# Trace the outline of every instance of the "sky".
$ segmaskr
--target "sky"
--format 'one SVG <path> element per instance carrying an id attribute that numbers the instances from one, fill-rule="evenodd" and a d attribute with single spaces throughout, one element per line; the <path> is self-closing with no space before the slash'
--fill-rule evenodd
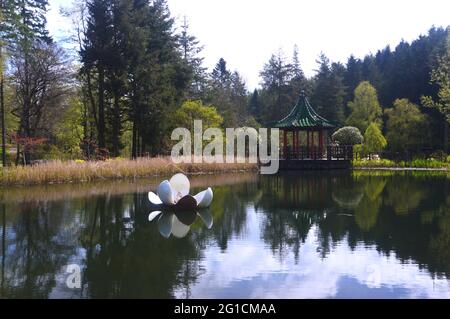
<path id="1" fill-rule="evenodd" d="M 450 24 L 450 0 L 380 0 L 374 1 L 352 0 L 176 0 L 168 0 L 169 8 L 179 27 L 185 15 L 189 23 L 191 31 L 204 47 L 202 53 L 206 67 L 211 69 L 222 56 L 227 61 L 229 69 L 239 71 L 245 80 L 250 91 L 260 84 L 259 73 L 272 54 L 282 50 L 288 59 L 292 56 L 294 45 L 298 46 L 301 65 L 307 77 L 313 76 L 317 67 L 316 59 L 322 51 L 331 61 L 344 63 L 351 54 L 361 58 L 370 52 L 374 53 L 389 44 L 393 49 L 403 39 L 409 42 L 426 33 L 432 25 L 445 27 Z M 52 35 L 57 39 L 67 32 L 71 24 L 59 15 L 59 6 L 70 6 L 71 0 L 49 0 L 51 10 L 48 14 L 48 27 Z"/>

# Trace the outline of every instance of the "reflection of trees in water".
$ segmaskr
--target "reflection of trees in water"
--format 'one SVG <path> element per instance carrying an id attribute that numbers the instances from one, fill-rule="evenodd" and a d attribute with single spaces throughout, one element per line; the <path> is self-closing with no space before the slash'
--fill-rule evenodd
<path id="1" fill-rule="evenodd" d="M 251 203 L 258 194 L 257 184 L 253 183 L 242 183 L 244 184 L 235 185 L 231 187 L 218 187 L 214 188 L 214 199 L 210 208 L 214 221 L 214 226 L 206 233 L 203 244 L 210 243 L 208 244 L 215 243 L 220 247 L 222 251 L 226 251 L 229 240 L 231 240 L 233 236 L 237 236 L 244 233 L 247 220 L 247 206 Z"/>
<path id="2" fill-rule="evenodd" d="M 376 225 L 379 211 L 382 204 L 382 193 L 386 185 L 386 179 L 382 177 L 370 177 L 365 178 L 363 185 L 363 192 L 364 196 L 360 202 L 355 208 L 355 220 L 357 224 L 363 231 L 367 231 Z"/>
<path id="3" fill-rule="evenodd" d="M 90 220 L 85 224 L 92 225 L 83 231 L 83 244 L 88 250 L 86 264 L 85 279 L 88 284 L 90 297 L 120 297 L 173 298 L 175 291 L 183 291 L 185 296 L 189 297 L 189 288 L 202 272 L 199 263 L 202 258 L 202 251 L 207 245 L 215 243 L 222 249 L 226 251 L 228 242 L 232 237 L 243 232 L 246 221 L 246 209 L 248 199 L 254 196 L 255 184 L 243 184 L 230 187 L 215 187 L 214 192 L 214 200 L 210 210 L 214 219 L 214 226 L 210 231 L 201 226 L 202 221 L 195 222 L 191 227 L 197 231 L 190 233 L 181 240 L 172 237 L 168 239 L 162 237 L 158 231 L 156 223 L 147 222 L 149 208 L 147 194 L 136 194 L 123 197 L 99 197 L 91 209 Z M 127 229 L 122 226 L 130 223 L 121 216 L 127 211 L 134 222 L 133 228 Z"/>
<path id="4" fill-rule="evenodd" d="M 56 285 L 55 274 L 65 267 L 71 255 L 75 254 L 75 241 L 78 225 L 72 221 L 70 215 L 73 211 L 73 206 L 63 202 L 25 202 L 19 205 L 7 206 L 4 218 L 2 236 L 2 247 L 2 288 L 0 296 L 7 298 L 46 298 Z"/>
<path id="5" fill-rule="evenodd" d="M 304 243 L 312 226 L 325 218 L 328 211 L 327 204 L 330 200 L 331 196 L 331 188 L 330 186 L 333 182 L 333 176 L 329 174 L 314 175 L 312 174 L 288 174 L 290 175 L 272 176 L 268 176 L 261 178 L 261 186 L 263 190 L 263 195 L 258 203 L 256 203 L 256 208 L 260 211 L 264 212 L 265 216 L 262 227 L 262 237 L 264 241 L 268 243 L 272 251 L 282 257 L 292 249 L 295 255 L 296 261 L 299 257 L 299 250 L 302 243 Z"/>
<path id="6" fill-rule="evenodd" d="M 439 230 L 436 235 L 433 235 L 430 241 L 430 246 L 429 246 L 431 253 L 435 258 L 438 265 L 436 268 L 440 270 L 441 268 L 445 274 L 450 274 L 450 208 L 450 196 L 449 196 L 446 203 L 442 204 L 440 208 L 436 210 L 435 217 L 438 221 L 437 226 Z"/>
<path id="7" fill-rule="evenodd" d="M 85 281 L 89 286 L 88 296 L 96 298 L 132 297 L 139 298 L 172 298 L 175 287 L 187 285 L 195 280 L 198 268 L 195 264 L 199 259 L 199 252 L 192 241 L 188 240 L 166 239 L 161 237 L 154 224 L 149 224 L 146 220 L 148 212 L 147 194 L 135 194 L 124 196 L 100 197 L 89 207 L 90 211 L 88 225 L 83 232 L 83 245 L 88 251 L 86 260 Z M 130 220 L 134 222 L 130 228 Z"/>
<path id="8" fill-rule="evenodd" d="M 400 179 L 396 178 L 390 178 L 387 188 L 386 204 L 392 207 L 392 208 L 396 214 L 400 215 L 409 213 L 416 209 L 425 197 L 427 197 L 427 188 L 426 184 L 420 183 L 412 176 L 406 176 Z"/>
<path id="9" fill-rule="evenodd" d="M 422 267 L 426 267 L 432 272 L 450 274 L 450 228 L 449 205 L 446 201 L 447 178 L 434 177 L 430 179 L 423 175 L 419 177 L 411 176 L 391 176 L 359 175 L 354 177 L 343 175 L 335 177 L 325 174 L 316 174 L 314 183 L 310 181 L 310 175 L 286 178 L 267 177 L 268 181 L 262 182 L 264 193 L 258 205 L 266 214 L 263 224 L 263 238 L 277 255 L 289 248 L 297 255 L 299 246 L 306 237 L 313 225 L 318 225 L 317 233 L 319 241 L 318 251 L 324 258 L 336 245 L 346 241 L 352 250 L 361 242 L 365 245 L 375 245 L 379 251 L 388 254 L 394 252 L 401 261 L 415 261 Z M 296 225 L 295 213 L 303 213 L 301 221 Z"/>
<path id="10" fill-rule="evenodd" d="M 230 239 L 244 231 L 246 222 L 246 208 L 257 192 L 257 183 L 245 183 L 230 187 L 217 187 L 214 204 L 211 208 L 215 225 L 211 231 L 201 226 L 201 220 L 191 226 L 197 230 L 182 240 L 171 238 L 167 240 L 159 234 L 156 224 L 147 222 L 149 208 L 147 194 L 138 193 L 127 195 L 102 195 L 64 201 L 9 203 L 6 210 L 6 223 L 2 223 L 2 235 L 7 253 L 1 256 L 5 263 L 1 295 L 7 297 L 49 297 L 51 291 L 58 285 L 55 274 L 64 273 L 66 265 L 74 258 L 83 265 L 83 296 L 96 297 L 147 297 L 164 298 L 173 297 L 175 291 L 182 291 L 185 296 L 189 296 L 189 287 L 202 272 L 199 266 L 202 250 L 209 244 L 215 243 L 225 250 Z M 79 246 L 86 249 L 86 255 L 77 256 Z"/>

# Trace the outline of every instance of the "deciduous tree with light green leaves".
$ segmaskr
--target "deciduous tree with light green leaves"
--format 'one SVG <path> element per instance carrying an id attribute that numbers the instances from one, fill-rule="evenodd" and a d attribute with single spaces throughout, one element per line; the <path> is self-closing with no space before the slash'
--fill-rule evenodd
<path id="1" fill-rule="evenodd" d="M 216 107 L 204 105 L 201 101 L 186 101 L 176 112 L 174 115 L 173 120 L 176 126 L 186 128 L 193 132 L 194 126 L 194 120 L 202 120 L 203 128 L 205 130 L 209 128 L 220 128 L 223 122 L 223 118 L 217 111 Z"/>
<path id="2" fill-rule="evenodd" d="M 354 95 L 354 100 L 349 102 L 347 106 L 351 109 L 351 113 L 347 120 L 347 125 L 356 126 L 361 132 L 365 132 L 368 127 L 371 123 L 381 124 L 382 109 L 379 103 L 376 89 L 367 81 L 362 81 L 355 90 Z"/>
<path id="3" fill-rule="evenodd" d="M 420 112 L 418 106 L 412 103 L 407 99 L 397 99 L 394 103 L 394 107 L 386 110 L 385 112 L 388 118 L 386 129 L 387 129 L 386 138 L 387 136 L 388 145 L 391 150 L 400 152 L 413 151 L 417 151 L 427 144 L 429 136 L 429 128 L 427 116 Z"/>
<path id="4" fill-rule="evenodd" d="M 364 144 L 363 148 L 366 153 L 375 153 L 380 152 L 387 146 L 387 142 L 381 131 L 379 127 L 376 123 L 371 123 L 366 130 L 364 136 Z"/>

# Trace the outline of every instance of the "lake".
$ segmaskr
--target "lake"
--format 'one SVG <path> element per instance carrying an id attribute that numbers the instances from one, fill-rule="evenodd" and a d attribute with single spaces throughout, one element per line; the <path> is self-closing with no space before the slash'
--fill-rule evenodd
<path id="1" fill-rule="evenodd" d="M 162 178 L 133 181 L 117 181 L 80 185 L 56 185 L 0 189 L 1 279 L 0 298 L 450 298 L 450 208 L 449 175 L 445 173 L 415 172 L 355 172 L 295 173 L 266 176 L 249 173 L 191 177 L 192 194 L 211 185 L 215 195 L 210 209 L 174 214 L 166 211 L 149 222 L 150 207 L 147 192 L 156 188 Z"/>

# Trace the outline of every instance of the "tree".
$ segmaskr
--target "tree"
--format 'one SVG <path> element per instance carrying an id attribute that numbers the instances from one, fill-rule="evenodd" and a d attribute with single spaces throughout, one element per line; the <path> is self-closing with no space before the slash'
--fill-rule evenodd
<path id="1" fill-rule="evenodd" d="M 232 72 L 227 67 L 227 63 L 222 57 L 216 65 L 210 76 L 209 87 L 206 102 L 217 106 L 218 111 L 224 117 L 224 127 L 237 127 L 243 125 L 247 117 L 247 106 L 248 102 L 247 97 L 248 94 L 245 82 L 240 74 L 236 71 Z"/>
<path id="2" fill-rule="evenodd" d="M 72 72 L 68 66 L 67 57 L 63 49 L 55 44 L 36 41 L 31 48 L 29 52 L 23 51 L 21 47 L 17 47 L 13 54 L 10 62 L 12 71 L 11 83 L 13 90 L 13 95 L 14 107 L 12 110 L 12 114 L 19 118 L 19 126 L 17 134 L 17 138 L 30 138 L 49 137 L 52 131 L 53 125 L 61 114 L 66 104 L 66 99 L 70 93 L 71 79 Z M 29 154 L 23 154 L 28 158 Z"/>
<path id="3" fill-rule="evenodd" d="M 222 58 L 221 57 L 215 66 L 211 74 L 212 81 L 217 85 L 226 86 L 231 77 L 231 73 L 227 68 L 227 62 Z"/>
<path id="4" fill-rule="evenodd" d="M 344 77 L 344 84 L 347 89 L 346 104 L 349 101 L 354 99 L 354 91 L 358 85 L 362 80 L 362 63 L 352 55 L 347 59 L 346 70 Z"/>
<path id="5" fill-rule="evenodd" d="M 55 123 L 52 129 L 52 143 L 44 156 L 47 159 L 79 159 L 82 155 L 80 146 L 84 140 L 83 123 L 83 111 L 84 107 L 79 94 L 72 94 L 68 100 L 67 107 L 62 110 L 59 118 L 55 118 Z"/>
<path id="6" fill-rule="evenodd" d="M 292 65 L 286 61 L 281 50 L 276 53 L 278 54 L 273 54 L 269 60 L 264 66 L 260 74 L 262 80 L 261 84 L 265 94 L 263 95 L 264 105 L 264 111 L 263 122 L 271 122 L 279 120 L 286 114 L 289 112 L 295 100 L 292 96 L 290 84 L 292 77 Z"/>
<path id="7" fill-rule="evenodd" d="M 2 164 L 4 168 L 7 165 L 6 160 L 6 132 L 5 119 L 6 115 L 5 102 L 5 76 L 4 76 L 6 57 L 6 49 L 10 47 L 16 35 L 16 31 L 18 24 L 18 16 L 14 7 L 16 1 L 10 0 L 2 0 L 0 3 L 0 112 L 2 132 L 1 134 L 2 154 Z"/>
<path id="8" fill-rule="evenodd" d="M 15 51 L 16 52 L 21 51 L 26 58 L 31 52 L 32 45 L 37 41 L 52 42 L 46 29 L 46 24 L 47 0 L 23 0 L 19 1 L 11 0 L 2 0 L 0 3 L 0 67 L 0 105 L 2 132 L 2 161 L 4 167 L 6 164 L 6 142 L 5 137 L 6 133 L 5 122 L 5 85 L 3 65 L 5 57 L 5 53 L 6 49 Z M 24 100 L 24 111 L 29 107 L 28 100 Z M 28 63 L 25 63 L 25 73 L 27 73 Z"/>
<path id="9" fill-rule="evenodd" d="M 232 112 L 234 120 L 234 127 L 238 127 L 244 125 L 248 116 L 247 103 L 248 105 L 248 94 L 245 82 L 240 74 L 236 71 L 231 74 L 231 100 L 233 108 Z"/>
<path id="10" fill-rule="evenodd" d="M 81 59 L 84 65 L 84 69 L 88 74 L 90 80 L 92 69 L 96 67 L 97 77 L 97 86 L 98 97 L 96 105 L 97 109 L 94 114 L 95 122 L 97 129 L 98 144 L 100 148 L 106 148 L 105 129 L 106 131 L 105 117 L 105 68 L 109 67 L 112 63 L 111 56 L 112 36 L 113 32 L 112 27 L 111 4 L 111 0 L 90 0 L 87 6 L 88 10 L 87 27 L 85 38 L 85 43 L 81 52 Z M 90 96 L 94 95 L 91 91 Z"/>
<path id="11" fill-rule="evenodd" d="M 122 136 L 125 130 L 131 130 L 131 156 L 134 158 L 143 154 L 156 154 L 164 150 L 171 114 L 184 98 L 192 80 L 192 67 L 189 63 L 194 63 L 192 37 L 186 33 L 180 37 L 176 34 L 173 27 L 174 23 L 165 0 L 148 1 L 144 0 L 129 1 L 125 0 L 90 0 L 87 7 L 86 28 L 83 28 L 80 55 L 83 64 L 81 75 L 86 98 L 90 105 L 90 112 L 96 131 L 93 137 L 97 140 L 100 148 L 107 150 L 115 156 L 119 155 L 124 145 Z"/>
<path id="12" fill-rule="evenodd" d="M 192 73 L 192 80 L 189 88 L 187 94 L 187 99 L 198 99 L 202 98 L 207 84 L 206 68 L 202 66 L 204 58 L 199 56 L 203 49 L 203 46 L 200 46 L 197 38 L 189 33 L 189 25 L 185 16 L 181 28 L 181 34 L 179 35 L 179 39 L 180 47 L 183 59 L 187 64 L 189 68 Z"/>
<path id="13" fill-rule="evenodd" d="M 319 69 L 314 79 L 314 89 L 311 98 L 311 102 L 321 116 L 340 125 L 344 122 L 344 99 L 346 94 L 343 80 L 345 68 L 341 63 L 330 63 L 329 59 L 322 53 L 317 62 L 319 65 Z"/>
<path id="14" fill-rule="evenodd" d="M 186 101 L 174 114 L 173 122 L 180 127 L 186 128 L 193 132 L 194 120 L 201 120 L 203 125 L 203 129 L 212 128 L 220 128 L 223 122 L 223 119 L 217 111 L 216 107 L 209 105 L 205 105 L 200 101 Z"/>
<path id="15" fill-rule="evenodd" d="M 338 130 L 332 135 L 332 139 L 333 141 L 338 143 L 341 145 L 353 145 L 362 144 L 363 140 L 363 137 L 360 132 L 358 128 L 354 127 L 350 127 L 348 126 L 342 128 Z"/>
<path id="16" fill-rule="evenodd" d="M 388 118 L 386 128 L 387 132 L 386 137 L 387 137 L 388 145 L 391 150 L 403 153 L 410 152 L 418 152 L 428 141 L 429 129 L 427 116 L 421 113 L 418 106 L 405 99 L 399 99 L 394 102 L 394 107 L 386 110 L 385 112 Z"/>
<path id="17" fill-rule="evenodd" d="M 431 76 L 431 82 L 439 85 L 438 98 L 436 102 L 431 96 L 422 96 L 421 100 L 423 105 L 427 107 L 433 108 L 437 110 L 441 113 L 444 118 L 444 148 L 447 152 L 448 148 L 449 131 L 450 117 L 450 31 L 447 36 L 446 50 L 445 54 L 439 58 L 437 68 L 432 71 Z M 450 30 L 449 26 L 446 30 Z"/>
<path id="18" fill-rule="evenodd" d="M 380 129 L 376 123 L 371 123 L 366 130 L 364 136 L 364 146 L 363 148 L 366 153 L 373 153 L 380 152 L 386 147 L 387 143 L 387 142 Z"/>
<path id="19" fill-rule="evenodd" d="M 257 120 L 255 121 L 260 121 L 261 111 L 261 106 L 262 108 L 260 101 L 259 93 L 257 89 L 255 89 L 252 94 L 249 101 L 249 107 L 248 105 L 249 114 L 255 118 Z"/>
<path id="20" fill-rule="evenodd" d="M 354 100 L 348 103 L 351 113 L 347 120 L 347 124 L 357 127 L 360 131 L 364 132 L 371 123 L 381 124 L 381 120 L 382 110 L 377 97 L 377 92 L 375 88 L 367 81 L 362 81 L 355 90 L 354 96 Z"/>
<path id="21" fill-rule="evenodd" d="M 299 92 L 304 91 L 309 91 L 308 82 L 301 67 L 300 63 L 298 46 L 296 45 L 295 44 L 294 48 L 291 66 L 292 66 L 292 78 L 290 82 L 291 89 L 293 97 L 297 99 Z"/>

